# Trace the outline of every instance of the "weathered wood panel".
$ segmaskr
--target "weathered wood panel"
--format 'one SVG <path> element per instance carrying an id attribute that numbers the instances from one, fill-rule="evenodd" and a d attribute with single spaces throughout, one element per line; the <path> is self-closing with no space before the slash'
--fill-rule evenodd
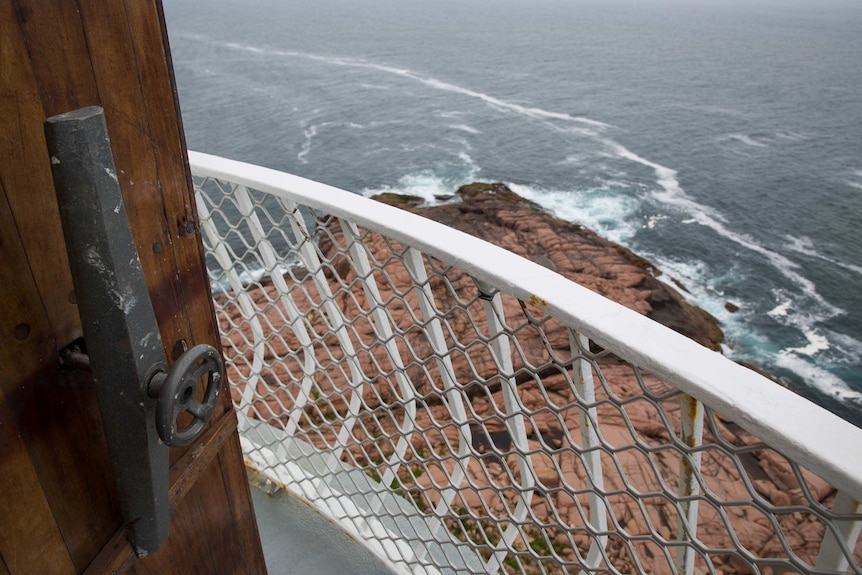
<path id="1" fill-rule="evenodd" d="M 47 370 L 37 377 L 25 382 L 18 396 L 7 395 L 9 406 L 16 412 L 18 432 L 26 444 L 32 464 L 38 473 L 39 481 L 67 548 L 78 571 L 82 571 L 121 525 L 115 486 L 109 463 L 92 381 L 87 373 L 62 373 L 55 370 Z"/>
<path id="2" fill-rule="evenodd" d="M 165 572 L 166 566 L 177 573 L 216 573 L 228 575 L 250 572 L 248 566 L 243 563 L 244 556 L 237 539 L 231 514 L 224 514 L 220 508 L 207 502 L 224 501 L 226 494 L 219 462 L 215 459 L 206 469 L 196 485 L 172 512 L 171 524 L 172 532 L 168 547 L 158 551 L 150 558 L 136 562 L 130 573 L 137 575 L 160 575 Z M 189 548 L 195 549 L 195 554 L 184 552 Z M 208 525 L 206 532 L 200 529 L 200 525 Z"/>
<path id="3" fill-rule="evenodd" d="M 14 285 L 29 293 L 29 301 L 3 306 L 21 313 L 46 314 L 41 322 L 33 316 L 4 331 L 14 337 L 14 330 L 26 330 L 30 335 L 17 346 L 11 340 L 3 347 L 14 356 L 6 365 L 15 366 L 3 376 L 3 385 L 12 416 L 6 423 L 16 428 L 25 445 L 43 492 L 75 566 L 80 569 L 88 563 L 120 524 L 114 486 L 105 455 L 105 444 L 91 379 L 87 374 L 60 373 L 56 359 L 57 342 L 74 337 L 80 329 L 75 306 L 70 303 L 69 271 L 62 243 L 62 229 L 44 223 L 58 218 L 51 179 L 38 168 L 49 165 L 44 160 L 36 167 L 29 158 L 46 156 L 38 101 L 28 97 L 17 100 L 7 94 L 0 98 L 0 141 L 5 152 L 0 174 L 5 192 L 15 190 L 7 205 L 9 223 L 3 227 L 8 245 L 20 239 L 25 256 L 16 264 L 4 257 L 4 265 L 15 275 L 3 284 L 11 295 Z M 87 469 L 87 474 L 68 474 L 67 469 Z M 36 280 L 27 288 L 22 278 L 29 275 Z M 58 266 L 64 266 L 65 273 L 57 272 Z M 26 73 L 18 77 L 27 80 Z"/>
<path id="4" fill-rule="evenodd" d="M 44 158 L 45 143 L 42 127 L 44 116 L 38 88 L 22 32 L 16 25 L 14 12 L 11 4 L 4 2 L 0 7 L 0 59 L 0 148 L 3 154 L 0 171 L 5 187 L 16 192 L 8 197 L 13 213 L 29 210 L 36 214 L 42 214 L 40 218 L 18 218 L 18 234 L 24 244 L 29 259 L 40 263 L 31 267 L 53 333 L 62 341 L 72 341 L 81 335 L 80 324 L 72 292 L 72 283 L 60 226 L 44 225 L 45 221 L 60 221 L 48 162 L 33 162 L 33 158 Z"/>
<path id="5" fill-rule="evenodd" d="M 99 103 L 95 87 L 92 67 L 88 59 L 80 56 L 87 54 L 88 48 L 84 37 L 82 23 L 76 2 L 57 0 L 23 1 L 11 0 L 36 79 L 36 85 L 46 116 Z"/>
<path id="6" fill-rule="evenodd" d="M 125 15 L 125 5 L 121 2 L 101 2 L 82 0 L 80 6 L 86 39 L 89 46 L 111 46 L 110 50 L 95 49 L 90 52 L 100 104 L 104 109 L 119 179 L 127 212 L 163 340 L 169 348 L 179 334 L 188 334 L 190 321 L 183 302 L 176 264 L 171 245 L 174 235 L 168 226 L 169 211 L 164 198 L 173 194 L 185 195 L 183 187 L 171 189 L 164 187 L 154 158 L 154 149 L 160 145 L 151 134 L 150 118 L 144 105 L 136 54 L 132 44 L 132 31 Z M 165 115 L 171 116 L 172 96 L 169 89 L 165 95 L 165 85 L 158 96 L 162 101 Z M 157 37 L 148 39 L 149 46 L 141 49 L 158 49 Z M 206 334 L 199 343 L 210 342 L 213 334 Z"/>
<path id="7" fill-rule="evenodd" d="M 2 338 L 0 349 L 0 518 L 0 556 L 11 573 L 75 573 L 75 569 L 44 493 L 39 488 L 39 476 L 31 461 L 25 441 L 19 432 L 18 415 L 10 408 L 7 397 L 21 394 L 24 379 L 18 376 L 19 372 L 29 374 L 35 371 L 32 364 L 43 359 L 46 347 L 51 345 L 47 323 L 23 247 L 17 239 L 17 231 L 6 196 L 5 187 L 0 186 L 0 284 L 4 288 L 0 292 L 0 331 Z M 32 548 L 32 541 L 39 541 L 39 550 Z"/>
<path id="8" fill-rule="evenodd" d="M 227 439 L 226 446 L 218 454 L 225 484 L 225 488 L 236 524 L 237 551 L 242 554 L 243 564 L 247 566 L 250 573 L 265 573 L 266 569 L 262 553 L 258 554 L 253 552 L 260 544 L 256 521 L 252 507 L 248 503 L 251 497 L 248 479 L 245 468 L 229 464 L 232 460 L 244 458 L 242 452 L 238 435 L 234 434 Z"/>
<path id="9" fill-rule="evenodd" d="M 168 357 L 173 359 L 185 348 L 201 342 L 219 345 L 202 255 L 161 7 L 157 1 L 89 0 L 0 0 L 0 248 L 0 434 L 0 573 L 204 573 L 266 573 L 228 395 L 224 392 L 214 428 L 199 445 L 173 451 L 171 538 L 162 550 L 136 562 L 124 537 L 91 378 L 85 373 L 59 370 L 56 352 L 81 334 L 42 129 L 45 117 L 94 104 L 105 108 L 121 188 Z"/>
<path id="10" fill-rule="evenodd" d="M 208 341 L 219 346 L 217 331 L 201 242 L 197 217 L 181 122 L 174 120 L 180 115 L 167 41 L 163 14 L 159 3 L 127 1 L 127 12 L 131 28 L 138 31 L 133 40 L 138 59 L 142 92 L 153 135 L 159 134 L 158 145 L 154 147 L 154 156 L 164 190 L 183 190 L 185 193 L 164 193 L 165 213 L 173 215 L 167 221 L 168 229 L 173 235 L 171 245 L 179 277 L 177 283 L 182 293 L 189 322 L 189 334 L 195 342 Z M 160 50 L 145 50 L 145 43 L 158 36 L 165 38 Z M 224 396 L 221 409 L 232 409 L 229 399 Z M 176 342 L 167 342 L 172 348 Z"/>
<path id="11" fill-rule="evenodd" d="M 22 439 L 18 437 L 14 427 L 8 423 L 13 420 L 11 412 L 5 400 L 4 394 L 0 392 L 0 445 L 0 484 L 4 488 L 0 492 L 0 516 L 4 517 L 0 525 L 0 561 L 8 573 L 44 573 L 73 574 L 77 572 L 58 527 L 54 522 L 51 509 L 41 490 L 37 489 L 39 478 L 29 459 L 27 449 Z M 39 542 L 39 549 L 33 549 L 33 542 Z"/>

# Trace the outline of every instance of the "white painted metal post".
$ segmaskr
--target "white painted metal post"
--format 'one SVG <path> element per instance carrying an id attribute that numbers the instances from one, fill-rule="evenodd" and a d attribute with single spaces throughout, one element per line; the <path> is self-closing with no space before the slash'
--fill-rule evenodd
<path id="1" fill-rule="evenodd" d="M 479 290 L 488 324 L 492 355 L 501 378 L 504 406 L 507 416 L 505 424 L 515 446 L 521 481 L 519 488 L 519 497 L 512 517 L 513 521 L 506 527 L 493 555 L 485 565 L 489 573 L 497 572 L 502 568 L 504 560 L 510 551 L 514 551 L 513 544 L 520 532 L 518 526 L 527 517 L 534 494 L 536 481 L 535 472 L 530 458 L 522 405 L 518 396 L 514 373 L 509 336 L 504 325 L 505 315 L 499 291 L 477 279 L 473 278 Z"/>
<path id="2" fill-rule="evenodd" d="M 569 330 L 570 346 L 573 357 L 581 357 L 575 363 L 575 374 L 574 383 L 579 402 L 583 404 L 580 410 L 579 419 L 583 448 L 586 452 L 583 456 L 587 473 L 586 478 L 590 492 L 588 497 L 591 526 L 599 535 L 593 537 L 586 557 L 584 561 L 588 568 L 593 569 L 598 567 L 604 556 L 604 550 L 607 546 L 608 536 L 602 534 L 607 532 L 607 507 L 604 497 L 604 479 L 601 459 L 602 449 L 597 430 L 598 416 L 595 404 L 595 387 L 591 364 L 582 354 L 589 349 L 589 339 L 582 334 Z"/>
<path id="3" fill-rule="evenodd" d="M 681 512 L 678 520 L 677 531 L 677 540 L 682 543 L 692 542 L 697 538 L 698 500 L 693 498 L 701 491 L 698 479 L 701 463 L 701 451 L 683 452 L 680 467 L 679 490 Z M 704 405 L 692 397 L 684 394 L 681 398 L 681 440 L 689 448 L 693 449 L 702 446 Z M 694 547 L 689 545 L 679 547 L 675 565 L 678 575 L 693 575 L 696 555 Z"/>
<path id="4" fill-rule="evenodd" d="M 238 184 L 233 191 L 238 207 L 252 234 L 252 238 L 262 259 L 264 266 L 279 294 L 279 300 L 287 316 L 289 326 L 296 336 L 303 350 L 303 375 L 299 393 L 291 407 L 285 431 L 290 437 L 295 432 L 304 407 L 308 403 L 314 382 L 314 376 L 317 366 L 313 345 L 302 316 L 290 294 L 290 290 L 284 278 L 276 252 L 267 238 L 247 188 Z"/>
<path id="5" fill-rule="evenodd" d="M 381 484 L 390 485 L 403 463 L 405 454 L 410 443 L 410 437 L 415 427 L 416 405 L 416 391 L 408 376 L 397 344 L 393 336 L 392 324 L 384 306 L 374 272 L 370 264 L 364 243 L 355 224 L 339 219 L 341 227 L 348 244 L 353 266 L 360 280 L 372 313 L 372 326 L 379 340 L 383 342 L 402 396 L 405 418 L 399 428 L 400 435 L 396 443 L 393 454 L 389 459 L 387 468 L 381 479 Z"/>
<path id="6" fill-rule="evenodd" d="M 363 401 L 362 396 L 364 387 L 367 383 L 367 379 L 360 367 L 342 310 L 334 301 L 334 297 L 323 270 L 321 261 L 297 204 L 293 201 L 282 199 L 281 203 L 287 213 L 291 214 L 290 223 L 296 242 L 296 246 L 304 265 L 311 275 L 322 300 L 331 330 L 336 336 L 349 366 L 351 393 L 347 402 L 348 412 L 341 422 L 341 428 L 337 435 L 337 446 L 333 451 L 334 458 L 339 459 L 348 443 L 353 426 L 358 418 Z"/>
<path id="7" fill-rule="evenodd" d="M 472 442 L 472 435 L 461 392 L 458 388 L 441 323 L 437 315 L 434 299 L 421 251 L 408 247 L 404 254 L 404 263 L 414 282 L 419 288 L 417 292 L 422 319 L 425 324 L 424 329 L 429 342 L 433 349 L 439 372 L 442 379 L 446 402 L 451 416 L 459 432 L 459 442 L 456 467 L 450 477 L 453 486 L 443 489 L 441 499 L 435 510 L 436 515 L 442 516 L 452 512 L 450 504 L 465 478 Z"/>
<path id="8" fill-rule="evenodd" d="M 851 555 L 862 530 L 862 521 L 836 520 L 837 533 L 827 526 L 816 565 L 816 571 L 837 572 L 846 572 L 849 566 L 848 551 Z M 833 512 L 840 515 L 862 514 L 862 504 L 843 492 L 838 492 L 833 507 Z"/>

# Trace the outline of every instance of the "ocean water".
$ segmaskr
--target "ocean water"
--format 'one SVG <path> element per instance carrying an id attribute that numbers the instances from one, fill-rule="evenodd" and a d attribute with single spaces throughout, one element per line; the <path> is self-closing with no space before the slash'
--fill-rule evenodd
<path id="1" fill-rule="evenodd" d="M 281 169 L 362 194 L 391 191 L 422 196 L 430 202 L 473 180 L 501 181 L 565 219 L 581 223 L 647 257 L 688 289 L 690 299 L 719 318 L 727 337 L 726 354 L 762 367 L 815 401 L 862 427 L 862 7 L 859 1 L 664 0 L 165 0 L 165 9 L 188 148 Z M 725 308 L 727 301 L 741 308 L 735 314 Z"/>

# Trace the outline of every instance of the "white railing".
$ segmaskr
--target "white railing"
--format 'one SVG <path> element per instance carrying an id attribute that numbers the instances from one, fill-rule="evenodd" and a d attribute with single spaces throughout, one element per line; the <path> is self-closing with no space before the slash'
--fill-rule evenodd
<path id="1" fill-rule="evenodd" d="M 763 377 L 532 262 L 450 228 L 375 201 L 288 174 L 207 155 L 190 153 L 201 223 L 243 445 L 250 466 L 309 500 L 401 573 L 597 573 L 861 572 L 862 431 Z"/>

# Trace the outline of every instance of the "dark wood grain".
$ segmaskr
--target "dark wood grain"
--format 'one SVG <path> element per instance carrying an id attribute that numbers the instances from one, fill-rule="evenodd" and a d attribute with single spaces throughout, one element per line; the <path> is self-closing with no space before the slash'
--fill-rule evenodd
<path id="1" fill-rule="evenodd" d="M 222 416 L 220 420 L 212 421 L 208 428 L 195 444 L 194 449 L 186 451 L 184 455 L 173 465 L 170 472 L 171 476 L 169 496 L 171 508 L 177 507 L 188 492 L 196 483 L 205 469 L 223 448 L 225 441 L 236 434 L 237 420 L 234 413 L 228 412 Z"/>
<path id="2" fill-rule="evenodd" d="M 154 0 L 0 0 L 0 232 L 0 429 L 0 574 L 55 573 L 265 573 L 244 467 L 228 392 L 223 393 L 214 425 L 196 445 L 173 451 L 171 537 L 160 551 L 137 561 L 125 539 L 91 377 L 85 372 L 65 372 L 58 367 L 57 351 L 81 334 L 42 128 L 45 117 L 91 105 L 101 105 L 105 111 L 123 197 L 169 359 L 176 344 L 219 343 L 205 268 L 161 4 Z"/>
<path id="3" fill-rule="evenodd" d="M 0 54 L 4 55 L 0 73 L 0 146 L 4 157 L 0 164 L 0 176 L 6 188 L 16 192 L 7 196 L 18 227 L 18 233 L 25 248 L 29 260 L 39 264 L 31 266 L 47 317 L 60 347 L 80 336 L 81 330 L 76 306 L 71 302 L 72 282 L 64 246 L 58 211 L 42 128 L 44 115 L 33 70 L 31 66 L 23 36 L 17 25 L 12 4 L 4 2 L 0 8 L 0 20 L 3 32 L 0 36 Z"/>
<path id="4" fill-rule="evenodd" d="M 10 573 L 2 556 L 2 554 L 0 554 L 0 575 L 10 575 Z"/>
<path id="5" fill-rule="evenodd" d="M 125 528 L 119 528 L 105 546 L 104 545 L 96 557 L 87 568 L 83 571 L 83 575 L 103 575 L 107 574 L 116 575 L 122 575 L 129 571 L 136 559 L 133 549 L 127 538 Z"/>
<path id="6" fill-rule="evenodd" d="M 185 141 L 170 56 L 163 11 L 159 2 L 142 2 L 126 0 L 125 5 L 130 28 L 136 32 L 133 37 L 143 98 L 150 119 L 154 157 L 160 174 L 167 230 L 171 240 L 169 247 L 172 252 L 178 273 L 177 286 L 181 292 L 188 318 L 188 346 L 206 342 L 220 349 L 220 342 L 210 290 L 187 157 Z M 229 393 L 223 393 L 215 417 L 232 408 Z M 152 49 L 152 38 L 160 38 L 160 49 Z M 166 339 L 166 345 L 170 348 L 174 343 Z"/>
<path id="7" fill-rule="evenodd" d="M 18 428 L 19 415 L 9 406 L 8 395 L 20 395 L 28 379 L 38 372 L 38 363 L 52 343 L 46 336 L 47 322 L 23 246 L 19 240 L 4 187 L 0 186 L 0 266 L 0 318 L 0 519 L 0 553 L 9 571 L 15 575 L 27 573 L 76 573 L 75 567 L 52 515 L 52 511 L 40 486 L 40 477 L 30 459 L 28 447 Z"/>
<path id="8" fill-rule="evenodd" d="M 26 447 L 15 431 L 13 425 L 0 425 L 0 515 L 3 519 L 0 523 L 0 554 L 8 572 L 13 574 L 44 573 L 71 574 L 77 573 L 60 532 L 53 520 L 50 506 L 38 486 L 39 478 L 29 460 Z M 11 414 L 2 392 L 0 392 L 0 421 L 9 421 Z"/>
<path id="9" fill-rule="evenodd" d="M 266 567 L 261 546 L 259 533 L 253 507 L 247 504 L 251 499 L 249 483 L 245 468 L 230 463 L 243 457 L 239 437 L 235 434 L 229 438 L 220 454 L 226 493 L 234 515 L 234 528 L 240 544 L 239 549 L 243 554 L 243 560 L 248 573 L 266 573 Z"/>
<path id="10" fill-rule="evenodd" d="M 79 330 L 76 306 L 72 304 L 70 278 L 42 128 L 44 113 L 38 97 L 36 67 L 43 66 L 46 55 L 55 54 L 56 35 L 32 25 L 36 22 L 48 22 L 66 15 L 65 7 L 56 6 L 58 12 L 21 10 L 19 14 L 32 14 L 33 19 L 22 22 L 22 32 L 5 39 L 13 65 L 7 75 L 9 94 L 0 100 L 0 139 L 6 152 L 0 169 L 16 229 L 25 251 L 35 286 L 27 289 L 39 302 L 30 305 L 46 315 L 41 325 L 31 321 L 31 343 L 14 355 L 26 363 L 9 378 L 4 378 L 6 399 L 15 417 L 12 421 L 25 444 L 32 464 L 39 478 L 33 489 L 41 487 L 76 569 L 85 567 L 121 522 L 91 377 L 86 374 L 60 373 L 57 362 L 57 348 L 71 342 Z M 10 4 L 2 7 L 8 17 L 13 14 Z M 38 541 L 32 541 L 33 552 L 38 553 Z M 67 21 L 63 25 L 74 32 L 76 28 Z M 66 52 L 67 61 L 77 60 Z M 43 345 L 35 345 L 36 337 Z"/>
<path id="11" fill-rule="evenodd" d="M 76 3 L 66 0 L 4 0 L 13 6 L 35 76 L 37 90 L 40 95 L 45 118 L 86 106 L 99 105 L 92 68 L 87 57 L 89 49 L 83 33 L 83 27 Z"/>
<path id="12" fill-rule="evenodd" d="M 227 498 L 219 462 L 216 458 L 203 471 L 194 487 L 171 512 L 171 534 L 168 548 L 159 550 L 151 556 L 137 561 L 130 572 L 139 575 L 161 575 L 165 573 L 217 573 L 226 575 L 252 573 L 243 562 L 245 554 L 241 548 L 232 511 L 227 505 L 221 504 Z"/>

